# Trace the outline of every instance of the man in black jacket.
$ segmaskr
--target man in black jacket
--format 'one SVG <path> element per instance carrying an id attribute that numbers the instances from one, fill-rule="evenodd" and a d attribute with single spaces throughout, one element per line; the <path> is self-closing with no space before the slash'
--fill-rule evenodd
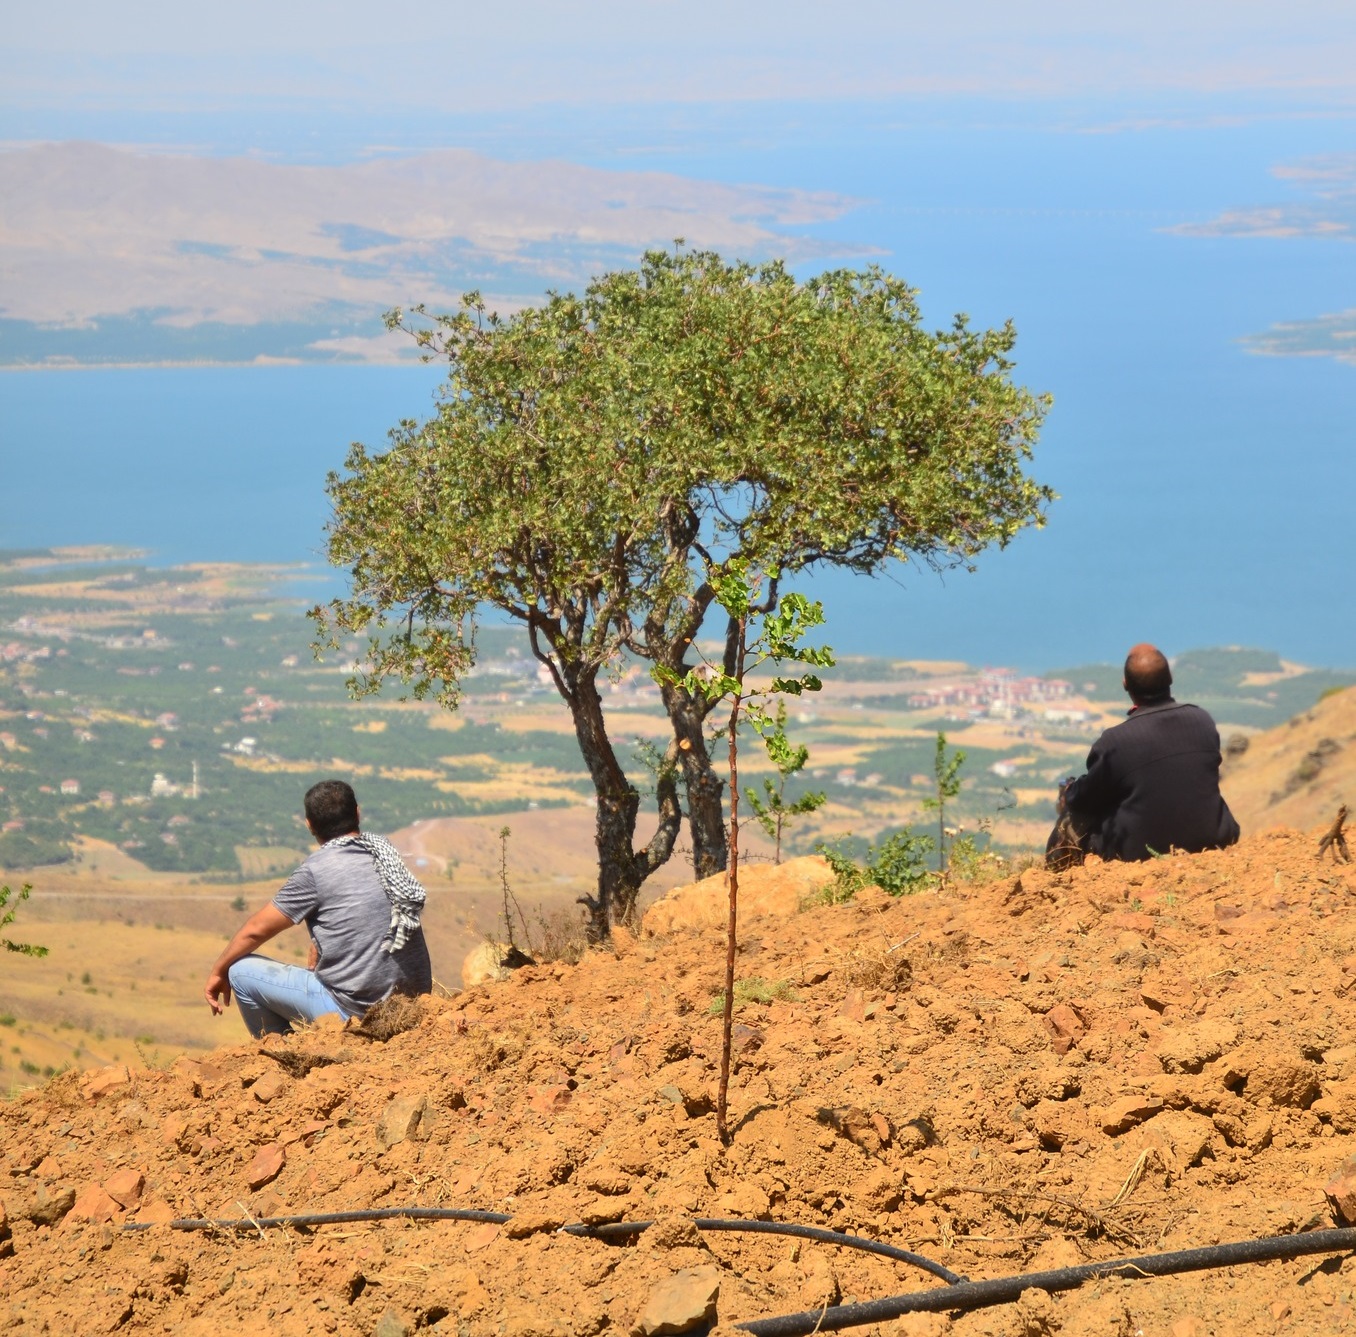
<path id="1" fill-rule="evenodd" d="M 1172 675 L 1167 659 L 1151 644 L 1133 646 L 1125 662 L 1123 685 L 1133 703 L 1127 720 L 1105 731 L 1089 752 L 1086 774 L 1068 784 L 1061 792 L 1060 817 L 1047 847 L 1047 861 L 1053 865 L 1081 861 L 1082 853 L 1094 853 L 1106 859 L 1137 861 L 1174 849 L 1193 852 L 1232 845 L 1239 839 L 1239 828 L 1219 789 L 1220 735 L 1208 713 L 1193 705 L 1176 702 L 1170 694 Z"/>

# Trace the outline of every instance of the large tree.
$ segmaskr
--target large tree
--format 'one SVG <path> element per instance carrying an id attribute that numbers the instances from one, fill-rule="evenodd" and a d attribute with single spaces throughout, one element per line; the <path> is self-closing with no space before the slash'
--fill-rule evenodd
<path id="1" fill-rule="evenodd" d="M 683 689 L 694 642 L 718 609 L 712 578 L 734 560 L 776 576 L 828 563 L 871 574 L 897 560 L 959 566 L 1042 518 L 1051 493 L 1025 475 L 1025 466 L 1048 403 L 1011 379 L 1014 329 L 972 330 L 963 316 L 944 332 L 924 329 L 912 289 L 878 269 L 834 271 L 801 283 L 781 265 L 728 264 L 712 253 L 647 253 L 638 270 L 606 274 L 579 295 L 550 293 L 542 305 L 500 321 L 471 293 L 456 314 L 413 322 L 427 356 L 448 359 L 450 371 L 437 411 L 427 422 L 402 422 L 380 455 L 354 445 L 344 475 L 331 475 L 330 559 L 351 571 L 351 593 L 315 613 L 324 632 L 368 632 L 370 658 L 352 686 L 364 694 L 392 679 L 455 708 L 461 679 L 474 660 L 475 618 L 494 608 L 518 621 L 568 707 L 597 798 L 598 891 L 588 902 L 594 934 L 633 914 L 640 885 L 671 854 L 683 814 L 676 782 L 682 778 L 697 873 L 704 876 L 726 865 L 723 786 L 712 765 L 705 723 L 718 701 Z M 609 736 L 597 680 L 629 654 L 656 666 L 673 735 L 657 770 L 658 829 L 646 846 L 634 847 L 640 799 Z"/>

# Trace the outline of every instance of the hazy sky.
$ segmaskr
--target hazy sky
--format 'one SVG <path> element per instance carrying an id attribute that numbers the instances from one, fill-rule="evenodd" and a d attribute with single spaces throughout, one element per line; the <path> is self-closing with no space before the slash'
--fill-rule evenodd
<path id="1" fill-rule="evenodd" d="M 932 93 L 1040 96 L 1160 92 L 1295 92 L 1348 106 L 1356 97 L 1356 5 L 1344 0 L 1143 0 L 1132 6 L 1094 6 L 1083 0 L 975 0 L 963 6 L 913 0 L 693 0 L 681 6 L 637 0 L 594 0 L 570 5 L 529 0 L 394 7 L 356 0 L 240 0 L 213 6 L 158 0 L 111 5 L 105 0 L 7 0 L 3 5 L 2 99 L 12 106 L 72 105 L 126 109 L 225 108 L 244 99 L 336 100 L 348 108 L 508 109 L 546 102 L 593 103 L 903 96 Z"/>

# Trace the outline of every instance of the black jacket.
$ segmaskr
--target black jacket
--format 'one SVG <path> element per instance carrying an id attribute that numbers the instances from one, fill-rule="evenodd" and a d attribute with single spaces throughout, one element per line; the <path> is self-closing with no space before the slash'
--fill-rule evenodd
<path id="1" fill-rule="evenodd" d="M 1231 845 L 1239 839 L 1239 828 L 1218 787 L 1221 758 L 1219 734 L 1209 714 L 1200 708 L 1169 699 L 1136 708 L 1126 721 L 1105 731 L 1089 752 L 1086 774 L 1070 785 L 1065 798 L 1069 809 L 1090 832 L 1084 848 L 1105 858 L 1135 861 L 1174 849 L 1192 852 Z"/>

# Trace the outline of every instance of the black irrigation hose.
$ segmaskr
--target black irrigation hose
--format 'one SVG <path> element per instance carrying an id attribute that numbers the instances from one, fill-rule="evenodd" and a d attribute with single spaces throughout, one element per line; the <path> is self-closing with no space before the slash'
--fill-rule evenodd
<path id="1" fill-rule="evenodd" d="M 502 1224 L 512 1219 L 508 1214 L 481 1210 L 428 1207 L 401 1207 L 268 1217 L 223 1219 L 181 1218 L 166 1223 L 171 1229 L 183 1231 L 244 1230 L 286 1227 L 308 1227 L 392 1219 L 439 1220 Z M 958 1284 L 966 1280 L 926 1257 L 871 1239 L 805 1225 L 757 1220 L 698 1218 L 692 1221 L 699 1230 L 768 1234 L 799 1237 L 861 1250 L 917 1267 L 949 1283 Z M 576 1224 L 563 1226 L 560 1233 L 603 1239 L 625 1238 L 642 1233 L 653 1225 L 653 1221 L 611 1223 L 595 1226 Z M 156 1223 L 132 1222 L 123 1225 L 125 1231 L 149 1230 Z"/>
<path id="2" fill-rule="evenodd" d="M 1135 1279 L 1356 1249 L 1356 1229 L 1335 1229 L 1237 1242 L 961 1284 L 866 1302 L 738 1323 L 734 1326 L 757 1337 L 799 1337 L 819 1331 L 833 1331 L 885 1321 L 913 1312 L 963 1312 L 1015 1301 L 1027 1288 L 1055 1292 L 1075 1289 L 1088 1281 L 1110 1277 Z"/>
<path id="3" fill-rule="evenodd" d="M 692 1223 L 701 1231 L 766 1234 L 797 1237 L 849 1247 L 915 1266 L 953 1285 L 967 1280 L 946 1267 L 923 1256 L 876 1240 L 812 1226 L 761 1220 L 728 1220 L 708 1218 L 695 1218 Z M 562 1233 L 606 1239 L 622 1238 L 641 1233 L 653 1225 L 652 1221 L 610 1223 L 598 1226 L 570 1225 L 562 1228 Z"/>
<path id="4" fill-rule="evenodd" d="M 351 1223 L 403 1218 L 419 1220 L 451 1220 L 480 1223 L 503 1224 L 512 1218 L 507 1214 L 480 1210 L 443 1208 L 399 1207 L 268 1217 L 220 1219 L 196 1218 L 178 1218 L 165 1223 L 172 1230 L 186 1231 L 229 1230 L 246 1231 L 265 1228 L 295 1227 L 304 1228 L 322 1225 Z M 124 1231 L 149 1230 L 160 1222 L 125 1222 L 122 1227 Z"/>

